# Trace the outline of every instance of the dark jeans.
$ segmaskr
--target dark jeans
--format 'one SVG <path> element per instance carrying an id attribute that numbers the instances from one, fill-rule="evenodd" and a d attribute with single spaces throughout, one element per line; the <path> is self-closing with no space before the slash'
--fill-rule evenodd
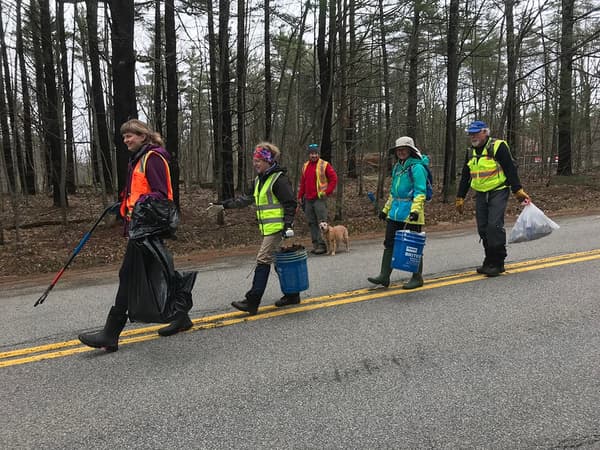
<path id="1" fill-rule="evenodd" d="M 405 229 L 416 232 L 421 232 L 422 228 L 422 225 L 395 221 L 393 220 L 387 219 L 384 246 L 387 249 L 393 249 L 395 240 L 396 231 L 403 230 Z"/>
<path id="2" fill-rule="evenodd" d="M 487 192 L 476 192 L 476 217 L 478 233 L 486 250 L 486 254 L 490 251 L 503 260 L 506 256 L 506 233 L 504 227 L 504 217 L 510 192 L 508 188 Z"/>

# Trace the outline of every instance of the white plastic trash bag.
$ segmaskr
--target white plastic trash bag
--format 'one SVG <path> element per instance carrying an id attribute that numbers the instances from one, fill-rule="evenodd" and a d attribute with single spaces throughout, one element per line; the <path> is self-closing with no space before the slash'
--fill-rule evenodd
<path id="1" fill-rule="evenodd" d="M 559 229 L 559 225 L 546 216 L 546 215 L 530 201 L 523 209 L 512 229 L 508 241 L 510 243 L 515 243 L 534 240 L 549 235 L 554 229 Z"/>

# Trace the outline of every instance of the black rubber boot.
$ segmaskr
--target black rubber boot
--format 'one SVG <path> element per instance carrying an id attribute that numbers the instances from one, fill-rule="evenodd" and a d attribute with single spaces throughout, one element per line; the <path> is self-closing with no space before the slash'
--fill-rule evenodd
<path id="1" fill-rule="evenodd" d="M 286 294 L 273 304 L 277 307 L 281 307 L 291 305 L 299 304 L 300 302 L 300 297 L 299 293 L 295 293 L 291 294 Z"/>
<path id="2" fill-rule="evenodd" d="M 158 334 L 162 336 L 170 336 L 183 331 L 189 330 L 193 325 L 193 323 L 190 318 L 188 314 L 184 312 L 178 312 L 175 316 L 173 322 L 167 326 L 163 327 L 158 330 Z"/>
<path id="3" fill-rule="evenodd" d="M 253 281 L 251 289 L 245 294 L 246 299 L 241 301 L 235 301 L 230 304 L 236 309 L 247 312 L 251 315 L 255 315 L 257 313 L 260 302 L 265 291 L 270 271 L 270 264 L 257 264 L 255 269 Z"/>
<path id="4" fill-rule="evenodd" d="M 85 345 L 96 348 L 103 348 L 108 352 L 113 352 L 118 350 L 118 342 L 119 336 L 127 320 L 127 314 L 113 306 L 110 311 L 103 330 L 101 331 L 90 333 L 83 333 L 78 336 L 79 340 Z"/>
<path id="5" fill-rule="evenodd" d="M 488 247 L 486 241 L 483 241 L 483 244 L 485 255 L 483 262 L 481 266 L 477 267 L 476 271 L 480 274 L 485 274 L 488 269 L 488 267 L 490 264 L 489 254 Z"/>
<path id="6" fill-rule="evenodd" d="M 372 283 L 381 285 L 385 287 L 389 287 L 390 281 L 390 277 L 392 270 L 391 264 L 393 253 L 393 248 L 385 248 L 382 257 L 380 273 L 377 277 L 368 277 L 367 280 Z"/>
<path id="7" fill-rule="evenodd" d="M 417 273 L 413 273 L 413 274 L 410 280 L 401 287 L 404 289 L 408 289 L 406 290 L 414 289 L 420 287 L 422 287 L 424 283 L 422 276 L 423 266 L 423 257 L 421 257 L 421 259 Z"/>

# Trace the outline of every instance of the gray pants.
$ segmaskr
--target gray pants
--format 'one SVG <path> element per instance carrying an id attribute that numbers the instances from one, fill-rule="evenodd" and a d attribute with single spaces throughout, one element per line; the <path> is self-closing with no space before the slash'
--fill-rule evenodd
<path id="1" fill-rule="evenodd" d="M 509 188 L 487 192 L 476 192 L 476 212 L 477 230 L 486 251 L 486 255 L 503 262 L 506 256 L 506 234 L 504 226 L 504 218 L 510 191 Z"/>
<path id="2" fill-rule="evenodd" d="M 325 247 L 324 241 L 322 238 L 319 227 L 319 223 L 323 221 L 327 221 L 328 211 L 326 199 L 315 199 L 313 200 L 306 200 L 304 212 L 310 228 L 312 244 L 315 249 L 319 246 Z"/>

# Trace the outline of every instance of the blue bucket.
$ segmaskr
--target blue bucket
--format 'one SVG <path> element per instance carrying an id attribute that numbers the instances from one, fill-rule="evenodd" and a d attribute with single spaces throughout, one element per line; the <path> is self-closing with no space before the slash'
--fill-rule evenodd
<path id="1" fill-rule="evenodd" d="M 395 240 L 392 259 L 392 268 L 414 273 L 418 271 L 422 256 L 426 238 L 425 233 L 419 233 L 408 230 L 398 230 L 395 235 Z"/>
<path id="2" fill-rule="evenodd" d="M 275 267 L 280 280 L 281 291 L 285 294 L 297 293 L 301 291 L 307 290 L 309 286 L 307 264 L 307 251 L 304 249 L 291 252 L 279 252 L 275 254 Z"/>

